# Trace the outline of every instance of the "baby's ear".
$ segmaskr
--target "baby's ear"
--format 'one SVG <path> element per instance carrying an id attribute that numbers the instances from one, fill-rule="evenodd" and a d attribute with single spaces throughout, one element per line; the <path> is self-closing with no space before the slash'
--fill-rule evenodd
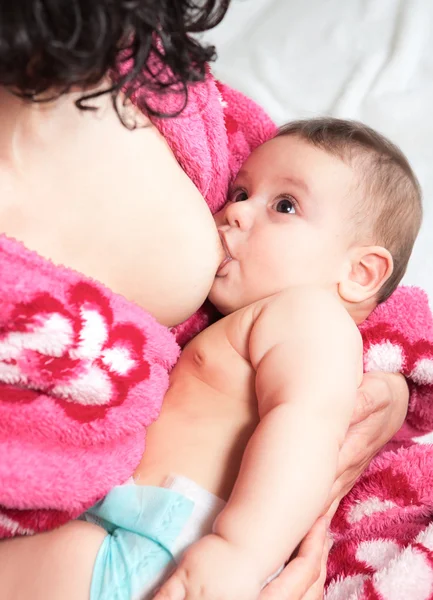
<path id="1" fill-rule="evenodd" d="M 339 284 L 339 293 L 342 299 L 350 303 L 359 303 L 367 300 L 375 296 L 387 280 L 391 276 L 393 269 L 393 261 L 392 256 L 389 251 L 380 246 L 370 246 L 366 247 L 357 247 L 351 250 L 350 261 L 345 276 Z"/>

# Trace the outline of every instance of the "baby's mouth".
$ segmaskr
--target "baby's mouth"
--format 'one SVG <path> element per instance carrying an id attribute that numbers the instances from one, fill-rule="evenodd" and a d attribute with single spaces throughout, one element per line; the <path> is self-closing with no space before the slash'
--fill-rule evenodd
<path id="1" fill-rule="evenodd" d="M 218 268 L 217 271 L 216 275 L 218 275 L 223 268 L 231 261 L 232 261 L 232 257 L 228 248 L 224 233 L 220 231 L 219 232 L 219 233 L 222 245 L 225 255 L 224 259 L 223 259 Z"/>

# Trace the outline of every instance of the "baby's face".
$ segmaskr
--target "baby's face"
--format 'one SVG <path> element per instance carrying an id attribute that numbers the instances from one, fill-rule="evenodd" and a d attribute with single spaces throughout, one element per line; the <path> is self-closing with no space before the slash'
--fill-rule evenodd
<path id="1" fill-rule="evenodd" d="M 232 187 L 228 205 L 214 216 L 228 257 L 221 265 L 215 279 L 209 298 L 224 315 L 258 300 L 296 285 L 316 285 L 335 290 L 347 262 L 348 251 L 353 242 L 353 227 L 351 221 L 354 203 L 356 178 L 352 168 L 337 157 L 333 156 L 294 136 L 282 136 L 273 139 L 256 149 L 243 165 Z"/>

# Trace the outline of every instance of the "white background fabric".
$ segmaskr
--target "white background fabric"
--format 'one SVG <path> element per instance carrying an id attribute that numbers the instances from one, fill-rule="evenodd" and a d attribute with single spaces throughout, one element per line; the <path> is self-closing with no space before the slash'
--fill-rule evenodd
<path id="1" fill-rule="evenodd" d="M 362 120 L 391 138 L 407 155 L 420 180 L 424 194 L 424 222 L 404 283 L 422 286 L 428 293 L 433 307 L 433 0 L 233 0 L 227 16 L 217 28 L 206 34 L 206 39 L 216 44 L 219 56 L 213 70 L 219 78 L 253 98 L 265 107 L 278 124 L 296 118 L 327 114 Z"/>

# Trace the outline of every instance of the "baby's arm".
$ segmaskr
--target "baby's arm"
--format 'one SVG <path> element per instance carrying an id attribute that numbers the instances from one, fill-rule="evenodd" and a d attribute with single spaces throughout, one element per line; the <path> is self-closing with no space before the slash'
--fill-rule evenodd
<path id="1" fill-rule="evenodd" d="M 362 344 L 360 334 L 344 308 L 332 295 L 319 290 L 305 289 L 283 294 L 273 299 L 258 314 L 251 330 L 249 347 L 251 362 L 257 371 L 256 384 L 260 422 L 246 449 L 237 481 L 229 502 L 214 524 L 214 534 L 202 539 L 187 552 L 177 572 L 162 589 L 157 600 L 232 598 L 236 600 L 256 598 L 263 582 L 283 564 L 322 511 L 336 474 L 338 452 L 347 430 L 355 401 L 357 385 L 362 375 Z"/>
<path id="2" fill-rule="evenodd" d="M 362 375 L 362 342 L 357 328 L 339 301 L 330 294 L 317 290 L 306 289 L 287 293 L 274 300 L 262 310 L 253 327 L 250 338 L 250 358 L 257 371 L 256 382 L 260 422 L 246 449 L 238 478 L 229 503 L 216 522 L 215 532 L 253 557 L 260 577 L 264 580 L 286 560 L 322 511 L 336 474 L 338 452 L 346 433 L 355 402 L 357 387 Z"/>

